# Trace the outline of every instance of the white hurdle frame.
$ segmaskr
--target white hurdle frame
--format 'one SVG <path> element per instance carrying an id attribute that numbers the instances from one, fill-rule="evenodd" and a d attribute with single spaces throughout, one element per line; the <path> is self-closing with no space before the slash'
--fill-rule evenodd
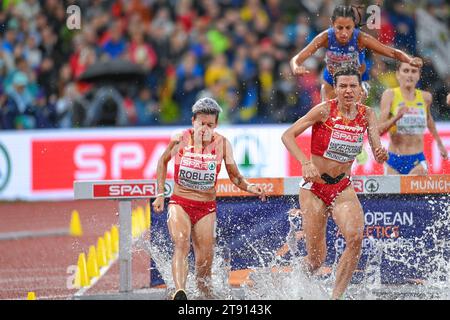
<path id="1" fill-rule="evenodd" d="M 132 292 L 132 200 L 147 199 L 153 198 L 157 195 L 156 180 L 104 180 L 100 181 L 74 181 L 74 200 L 119 200 L 119 275 L 120 281 L 119 288 L 119 292 Z M 166 184 L 166 196 L 170 196 L 173 189 L 173 182 L 169 181 Z"/>

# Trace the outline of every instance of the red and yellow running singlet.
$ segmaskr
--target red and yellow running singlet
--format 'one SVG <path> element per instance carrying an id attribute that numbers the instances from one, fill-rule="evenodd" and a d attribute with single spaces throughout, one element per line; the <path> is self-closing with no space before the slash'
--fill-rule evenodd
<path id="1" fill-rule="evenodd" d="M 328 119 L 324 122 L 315 123 L 312 128 L 311 149 L 311 153 L 326 158 L 343 163 L 353 162 L 356 157 L 362 150 L 364 133 L 367 129 L 368 124 L 366 118 L 366 106 L 357 103 L 358 112 L 354 120 L 345 119 L 340 113 L 338 107 L 337 99 L 331 100 L 330 113 Z"/>

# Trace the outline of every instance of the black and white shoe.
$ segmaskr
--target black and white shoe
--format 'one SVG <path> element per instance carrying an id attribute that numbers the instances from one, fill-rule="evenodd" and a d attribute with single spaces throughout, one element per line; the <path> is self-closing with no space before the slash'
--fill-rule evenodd
<path id="1" fill-rule="evenodd" d="M 184 290 L 181 289 L 177 291 L 176 292 L 173 296 L 173 299 L 171 300 L 187 300 L 187 296 Z"/>

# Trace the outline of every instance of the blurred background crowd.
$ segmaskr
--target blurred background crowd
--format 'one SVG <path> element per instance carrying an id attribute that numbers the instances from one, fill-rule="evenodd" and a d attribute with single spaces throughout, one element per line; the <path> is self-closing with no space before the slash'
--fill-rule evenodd
<path id="1" fill-rule="evenodd" d="M 324 51 L 319 51 L 304 64 L 312 73 L 295 79 L 291 74 L 288 61 L 319 33 L 330 26 L 330 15 L 337 4 L 351 4 L 345 1 L 316 0 L 26 0 L 3 0 L 0 15 L 0 129 L 18 129 L 127 126 L 182 125 L 190 123 L 190 109 L 195 100 L 204 96 L 214 97 L 224 109 L 220 123 L 278 123 L 293 122 L 320 101 L 320 87 L 321 73 L 324 66 Z M 377 30 L 364 29 L 382 42 L 423 58 L 425 63 L 419 88 L 432 92 L 434 100 L 432 108 L 434 118 L 439 121 L 450 120 L 450 110 L 444 99 L 450 88 L 450 64 L 449 3 L 444 0 L 381 1 L 381 28 Z M 382 91 L 396 85 L 393 60 L 368 53 L 366 62 L 371 76 L 371 89 L 368 104 L 377 110 Z M 109 80 L 78 80 L 89 70 L 110 61 L 123 62 L 128 61 L 139 67 L 139 78 L 114 77 Z M 66 22 L 69 15 L 66 11 L 70 5 L 78 5 L 81 15 L 81 29 L 69 31 Z M 365 6 L 375 3 L 371 1 L 351 2 L 359 5 L 361 22 L 366 21 Z"/>

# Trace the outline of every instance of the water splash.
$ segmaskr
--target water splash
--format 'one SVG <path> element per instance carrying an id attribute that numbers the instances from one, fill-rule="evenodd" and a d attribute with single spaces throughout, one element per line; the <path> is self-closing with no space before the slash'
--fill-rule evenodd
<path id="1" fill-rule="evenodd" d="M 423 280 L 416 287 L 416 296 L 421 298 L 436 299 L 449 299 L 450 295 L 450 239 L 449 235 L 450 225 L 450 205 L 447 203 L 441 203 L 430 200 L 429 202 L 432 206 L 432 211 L 435 216 L 434 223 L 426 227 L 422 234 L 414 239 L 414 246 L 403 245 L 399 242 L 386 243 L 381 247 L 386 259 L 393 262 L 397 262 L 415 270 L 417 274 L 422 275 Z"/>
<path id="2" fill-rule="evenodd" d="M 141 239 L 137 242 L 136 247 L 145 250 L 152 258 L 163 280 L 166 285 L 169 299 L 176 289 L 173 281 L 171 261 L 172 263 L 172 255 L 171 244 L 163 234 L 153 231 L 152 237 L 152 241 L 145 239 Z M 233 298 L 230 286 L 228 282 L 229 277 L 229 273 L 231 269 L 230 253 L 227 247 L 216 246 L 214 250 L 214 255 L 212 267 L 212 272 L 211 287 L 214 299 L 228 300 Z M 189 261 L 189 267 L 186 285 L 186 289 L 189 299 L 200 300 L 205 299 L 197 288 L 195 276 L 195 269 L 193 261 Z"/>
<path id="3" fill-rule="evenodd" d="M 295 215 L 290 211 L 288 215 L 288 219 L 290 228 L 286 238 L 286 244 L 291 254 L 291 259 L 285 261 L 277 255 L 272 253 L 272 257 L 267 264 L 260 253 L 252 244 L 248 244 L 253 250 L 255 255 L 259 257 L 260 265 L 254 268 L 254 272 L 250 273 L 250 282 L 243 285 L 245 299 L 260 300 L 258 299 L 271 300 L 302 300 L 306 299 L 311 300 L 319 300 L 328 299 L 330 290 L 325 287 L 326 283 L 322 283 L 317 277 L 309 276 L 307 272 L 298 248 L 298 233 L 301 228 L 301 215 Z"/>
<path id="4" fill-rule="evenodd" d="M 426 227 L 421 236 L 414 238 L 414 246 L 406 239 L 399 238 L 380 241 L 369 237 L 370 248 L 361 281 L 350 284 L 345 295 L 346 299 L 370 300 L 381 299 L 450 299 L 450 240 L 448 235 L 450 228 L 450 205 L 443 203 L 433 202 L 433 210 L 436 217 L 433 224 Z M 286 242 L 292 257 L 288 260 L 289 269 L 274 256 L 270 262 L 255 268 L 250 277 L 252 284 L 244 286 L 245 299 L 329 299 L 333 288 L 338 257 L 336 253 L 331 273 L 326 277 L 314 277 L 308 276 L 299 256 L 299 242 L 304 241 L 296 236 L 301 228 L 301 217 L 288 215 L 290 229 L 286 237 Z M 420 274 L 424 280 L 408 285 L 390 285 L 382 283 L 382 260 L 403 264 L 406 268 L 415 270 L 415 274 Z M 259 256 L 260 253 L 255 250 L 254 254 Z"/>
<path id="5" fill-rule="evenodd" d="M 450 299 L 450 205 L 437 201 L 429 204 L 433 205 L 434 223 L 426 227 L 423 233 L 411 241 L 401 238 L 380 240 L 369 237 L 369 248 L 365 265 L 361 280 L 350 284 L 345 296 L 346 299 L 368 300 L 381 299 Z M 231 252 L 225 245 L 217 245 L 215 249 L 212 276 L 212 291 L 217 299 L 251 299 L 255 300 L 330 299 L 335 281 L 336 268 L 339 256 L 335 254 L 335 260 L 331 267 L 331 272 L 321 276 L 310 276 L 304 267 L 301 247 L 305 242 L 300 236 L 302 221 L 300 215 L 288 215 L 289 230 L 284 240 L 289 252 L 288 258 L 278 255 L 264 245 L 264 238 L 260 242 L 250 242 L 244 237 L 244 242 L 256 258 L 257 265 L 252 266 L 247 282 L 241 285 L 241 295 L 237 297 L 229 283 L 229 277 L 231 270 Z M 174 290 L 171 268 L 172 253 L 170 241 L 163 235 L 153 231 L 151 244 L 148 240 L 140 244 L 152 257 L 170 292 Z M 398 263 L 421 274 L 424 280 L 420 284 L 406 285 L 389 285 L 382 283 L 383 261 Z M 187 283 L 187 294 L 194 299 L 202 298 L 196 286 L 194 268 L 191 260 Z M 220 228 L 217 233 L 220 237 Z"/>

